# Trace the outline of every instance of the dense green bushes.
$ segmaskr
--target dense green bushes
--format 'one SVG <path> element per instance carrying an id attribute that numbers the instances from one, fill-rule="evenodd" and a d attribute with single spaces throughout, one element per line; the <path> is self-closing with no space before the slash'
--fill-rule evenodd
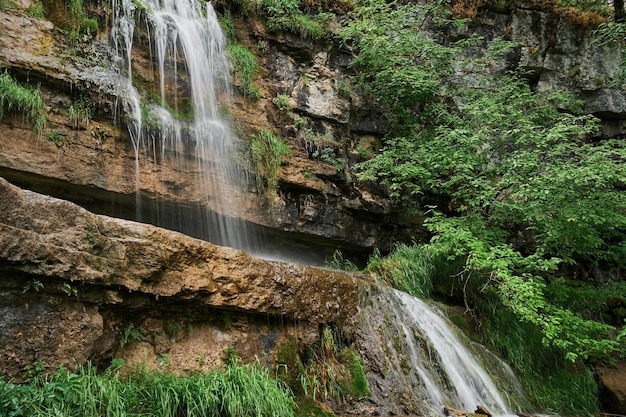
<path id="1" fill-rule="evenodd" d="M 391 127 L 380 153 L 357 166 L 359 181 L 386 185 L 391 196 L 411 211 L 426 210 L 426 226 L 432 238 L 423 245 L 399 246 L 389 258 L 372 260 L 370 267 L 396 286 L 423 297 L 433 288 L 449 298 L 450 292 L 469 307 L 486 330 L 483 335 L 516 366 L 539 409 L 563 412 L 592 412 L 596 409 L 594 383 L 585 369 L 572 377 L 571 366 L 580 366 L 585 360 L 608 360 L 612 356 L 625 354 L 623 313 L 593 311 L 579 302 L 575 284 L 581 270 L 593 268 L 626 268 L 626 194 L 623 190 L 623 180 L 626 176 L 626 146 L 623 141 L 596 139 L 597 119 L 580 113 L 580 103 L 559 91 L 532 91 L 522 74 L 504 71 L 500 64 L 511 45 L 496 38 L 483 56 L 465 54 L 469 47 L 484 40 L 470 38 L 446 44 L 435 42 L 425 28 L 459 25 L 434 2 L 425 7 L 371 0 L 361 2 L 339 33 L 359 53 L 354 63 L 361 87 L 382 105 Z M 513 348 L 496 343 L 508 338 L 508 330 L 531 333 L 537 343 L 520 343 Z M 603 287 L 581 285 L 588 290 L 623 299 L 623 285 L 610 281 Z M 553 366 L 542 368 L 529 365 L 527 358 L 547 356 Z M 506 324 L 489 321 L 505 315 L 511 316 Z M 496 307 L 481 308 L 486 299 Z M 571 382 L 557 388 L 557 381 Z M 562 398 L 571 398 L 570 404 L 563 403 Z"/>

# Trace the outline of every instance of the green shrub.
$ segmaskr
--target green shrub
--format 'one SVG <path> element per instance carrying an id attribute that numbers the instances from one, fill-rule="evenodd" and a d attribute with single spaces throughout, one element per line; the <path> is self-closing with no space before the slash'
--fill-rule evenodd
<path id="1" fill-rule="evenodd" d="M 9 74 L 5 71 L 4 73 L 0 73 L 0 118 L 6 117 L 10 113 L 15 113 L 20 112 L 33 126 L 35 131 L 39 133 L 42 131 L 47 119 L 43 98 L 40 90 L 32 89 L 24 87 L 15 82 Z"/>
<path id="2" fill-rule="evenodd" d="M 292 110 L 291 100 L 289 96 L 282 94 L 278 94 L 278 95 L 273 98 L 272 97 L 272 102 L 281 112 L 285 113 L 291 110 Z"/>

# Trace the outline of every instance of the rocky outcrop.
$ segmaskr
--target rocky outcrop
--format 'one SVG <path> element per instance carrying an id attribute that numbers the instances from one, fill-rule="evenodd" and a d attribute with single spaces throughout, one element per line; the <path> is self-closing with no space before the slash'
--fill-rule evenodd
<path id="1" fill-rule="evenodd" d="M 513 54 L 509 55 L 509 66 L 523 70 L 538 89 L 556 89 L 570 92 L 576 97 L 582 100 L 584 111 L 601 118 L 602 134 L 608 137 L 623 137 L 626 133 L 625 123 L 626 115 L 626 95 L 622 87 L 623 82 L 618 81 L 623 72 L 624 50 L 617 45 L 604 45 L 597 41 L 596 28 L 574 23 L 550 10 L 545 10 L 534 4 L 520 2 L 508 15 L 486 10 L 470 25 L 470 32 L 475 32 L 489 40 L 500 36 L 517 44 Z"/>
<path id="2" fill-rule="evenodd" d="M 20 189 L 0 178 L 0 285 L 3 296 L 0 306 L 4 318 L 0 323 L 0 368 L 5 377 L 16 377 L 25 366 L 39 360 L 50 366 L 73 365 L 87 360 L 106 361 L 118 356 L 156 364 L 158 355 L 168 354 L 173 359 L 172 369 L 193 368 L 195 355 L 204 355 L 203 366 L 215 365 L 228 345 L 233 345 L 248 360 L 263 353 L 270 361 L 280 339 L 290 333 L 306 340 L 316 337 L 319 325 L 329 323 L 345 327 L 353 320 L 360 296 L 370 285 L 360 277 L 297 265 L 260 260 L 238 250 L 221 247 L 174 232 L 146 225 L 93 214 L 71 203 Z M 141 336 L 127 329 L 139 329 Z"/>
<path id="3" fill-rule="evenodd" d="M 626 363 L 621 362 L 611 366 L 602 366 L 596 368 L 599 385 L 599 397 L 603 412 L 621 415 L 626 415 Z"/>

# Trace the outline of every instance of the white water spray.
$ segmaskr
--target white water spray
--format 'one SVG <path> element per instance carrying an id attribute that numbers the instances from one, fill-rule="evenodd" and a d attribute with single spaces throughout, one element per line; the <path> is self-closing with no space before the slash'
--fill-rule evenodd
<path id="1" fill-rule="evenodd" d="M 382 289 L 379 293 L 368 298 L 369 302 L 364 305 L 362 313 L 366 318 L 360 321 L 362 328 L 359 332 L 363 337 L 368 361 L 377 371 L 370 382 L 382 388 L 383 402 L 387 391 L 394 391 L 401 399 L 397 409 L 389 409 L 389 413 L 431 416 L 442 416 L 445 406 L 469 412 L 474 411 L 478 405 L 488 408 L 495 416 L 510 416 L 524 397 L 523 390 L 510 368 L 503 362 L 481 346 L 473 344 L 452 325 L 436 307 L 402 292 Z M 497 386 L 493 378 L 499 382 Z"/>
<path id="2" fill-rule="evenodd" d="M 203 5 L 195 0 L 112 0 L 114 19 L 111 33 L 120 67 L 127 81 L 120 86 L 126 120 L 136 157 L 136 190 L 141 190 L 140 165 L 144 160 L 163 165 L 172 170 L 185 170 L 200 167 L 200 172 L 195 173 L 198 178 L 192 186 L 200 190 L 198 194 L 202 196 L 196 208 L 160 208 L 157 203 L 150 216 L 166 227 L 171 227 L 219 244 L 250 250 L 253 242 L 242 222 L 237 220 L 239 207 L 228 200 L 242 176 L 234 159 L 236 153 L 235 138 L 228 123 L 220 115 L 220 103 L 230 97 L 230 68 L 226 53 L 226 41 L 210 1 Z M 146 34 L 154 57 L 153 70 L 159 83 L 160 99 L 151 101 L 141 95 L 133 84 L 133 41 L 137 34 L 137 23 L 143 18 L 146 25 Z M 140 221 L 145 213 L 137 193 L 137 217 Z M 170 179 L 165 177 L 160 180 L 165 183 Z M 180 116 L 189 112 L 192 116 Z"/>
<path id="3" fill-rule="evenodd" d="M 408 312 L 411 319 L 410 325 L 416 326 L 427 339 L 431 350 L 429 354 L 438 356 L 438 362 L 442 376 L 450 383 L 451 391 L 448 395 L 441 391 L 438 384 L 432 384 L 439 378 L 432 373 L 432 368 L 418 368 L 418 372 L 423 377 L 427 387 L 430 401 L 434 404 L 442 404 L 446 396 L 451 396 L 448 401 L 452 401 L 456 408 L 471 411 L 478 405 L 484 406 L 497 415 L 511 415 L 508 405 L 483 365 L 479 363 L 477 357 L 466 347 L 466 343 L 454 332 L 450 324 L 428 304 L 419 299 L 398 291 L 396 295 Z M 413 345 L 413 336 L 409 330 L 407 323 L 402 323 L 407 340 L 411 346 L 412 355 L 417 355 L 411 362 L 419 364 L 419 356 L 416 349 Z"/>

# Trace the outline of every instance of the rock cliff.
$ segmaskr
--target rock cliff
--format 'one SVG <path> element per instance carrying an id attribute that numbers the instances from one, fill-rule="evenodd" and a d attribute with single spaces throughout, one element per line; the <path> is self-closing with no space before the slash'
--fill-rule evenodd
<path id="1" fill-rule="evenodd" d="M 280 168 L 278 195 L 270 203 L 251 186 L 246 190 L 233 189 L 228 196 L 231 206 L 242 207 L 242 219 L 270 230 L 290 233 L 290 238 L 318 241 L 327 254 L 337 247 L 367 251 L 375 247 L 387 251 L 394 242 L 425 237 L 420 228 L 421 216 L 406 215 L 387 198 L 384 189 L 355 182 L 351 166 L 378 149 L 387 124 L 375 105 L 357 92 L 351 67 L 353 52 L 327 40 L 314 42 L 289 33 L 269 32 L 261 18 L 233 8 L 230 12 L 241 43 L 256 54 L 260 67 L 254 81 L 259 87 L 260 97 L 256 102 L 236 94 L 229 106 L 237 131 L 244 141 L 260 129 L 270 129 L 289 144 L 291 151 Z M 50 119 L 42 135 L 34 135 L 20 117 L 12 116 L 1 120 L 0 172 L 7 178 L 29 188 L 70 199 L 94 211 L 132 219 L 137 218 L 135 207 L 139 197 L 144 206 L 199 206 L 203 210 L 216 210 L 195 185 L 200 171 L 193 161 L 186 161 L 183 169 L 171 168 L 154 158 L 141 158 L 135 175 L 135 154 L 119 111 L 119 82 L 110 51 L 108 29 L 110 6 L 99 2 L 88 3 L 102 25 L 96 37 L 85 36 L 68 49 L 67 34 L 59 29 L 64 23 L 62 5 L 46 19 L 31 18 L 24 13 L 32 5 L 27 1 L 19 3 L 14 10 L 0 10 L 0 65 L 25 84 L 38 85 L 43 92 Z M 593 44 L 593 29 L 575 25 L 549 11 L 521 3 L 509 11 L 482 11 L 465 30 L 445 35 L 456 39 L 478 34 L 489 40 L 500 35 L 518 44 L 505 65 L 526 69 L 537 88 L 559 88 L 572 91 L 584 100 L 585 110 L 602 118 L 603 136 L 623 137 L 626 102 L 623 90 L 611 83 L 620 71 L 621 51 Z M 137 34 L 133 65 L 137 84 L 154 84 L 154 65 L 146 39 Z M 67 110 L 87 95 L 94 106 L 92 118 L 74 121 Z M 289 112 L 282 111 L 273 101 L 278 96 L 288 99 Z M 146 215 L 141 220 L 158 223 L 159 219 Z M 319 158 L 322 151 L 331 153 L 333 158 Z M 52 141 L 47 139 L 52 132 L 62 140 Z"/>
<path id="2" fill-rule="evenodd" d="M 260 356 L 268 365 L 277 365 L 279 351 L 294 340 L 308 347 L 319 337 L 320 326 L 331 325 L 345 329 L 368 362 L 373 387 L 372 404 L 353 403 L 345 408 L 352 412 L 402 413 L 413 410 L 409 392 L 390 393 L 399 383 L 391 376 L 393 365 L 361 336 L 358 315 L 364 295 L 377 291 L 365 277 L 258 259 L 237 251 L 147 225 L 93 214 L 70 203 L 16 188 L 2 179 L 0 183 L 0 304 L 0 368 L 5 377 L 20 377 L 24 366 L 40 360 L 51 366 L 79 364 L 89 359 L 104 364 L 116 357 L 161 367 L 167 355 L 175 370 L 204 369 L 219 363 L 224 348 L 235 345 L 245 361 Z M 278 195 L 270 202 L 252 186 L 229 193 L 229 204 L 241 206 L 243 220 L 269 231 L 277 251 L 317 243 L 322 253 L 310 257 L 316 262 L 339 246 L 363 257 L 374 248 L 388 250 L 394 242 L 425 238 L 420 215 L 405 214 L 388 198 L 384 188 L 355 182 L 350 167 L 378 150 L 388 126 L 375 103 L 369 103 L 353 84 L 352 51 L 327 40 L 314 42 L 290 33 L 270 33 L 261 17 L 245 15 L 233 7 L 232 16 L 241 43 L 254 52 L 261 67 L 255 78 L 261 97 L 253 102 L 237 92 L 228 105 L 235 127 L 243 140 L 262 129 L 269 129 L 286 141 L 291 151 L 280 167 Z M 23 187 L 72 201 L 94 212 L 131 220 L 137 219 L 136 202 L 146 209 L 143 219 L 160 225 L 161 219 L 149 217 L 153 207 L 211 211 L 216 209 L 196 185 L 201 172 L 193 160 L 186 160 L 183 169 L 174 169 L 153 158 L 137 160 L 119 106 L 118 76 L 111 54 L 107 22 L 111 7 L 95 0 L 88 5 L 102 26 L 99 34 L 83 37 L 69 48 L 61 2 L 42 19 L 27 16 L 31 1 L 21 0 L 13 10 L 0 9 L 0 65 L 22 84 L 42 89 L 49 121 L 39 136 L 18 113 L 0 119 L 0 176 Z M 518 44 L 503 65 L 528 70 L 530 82 L 537 88 L 569 89 L 584 101 L 584 110 L 602 119 L 602 136 L 624 138 L 626 131 L 626 94 L 611 82 L 621 70 L 622 52 L 594 44 L 592 29 L 576 25 L 536 6 L 522 4 L 505 11 L 483 10 L 465 30 L 446 35 L 459 39 L 476 33 L 490 40 L 500 35 Z M 150 49 L 144 45 L 135 59 L 137 79 L 145 85 L 154 82 Z M 93 105 L 92 118 L 74 118 L 68 108 L 78 105 L 86 96 Z M 282 111 L 273 99 L 281 95 L 290 111 Z M 319 158 L 322 148 L 331 150 L 335 160 Z M 604 373 L 601 380 L 611 382 L 614 374 Z"/>
<path id="3" fill-rule="evenodd" d="M 141 355 L 146 347 L 149 363 L 163 348 L 174 357 L 188 351 L 177 368 L 193 367 L 194 356 L 205 352 L 207 366 L 217 364 L 226 346 L 236 346 L 246 360 L 252 360 L 255 355 L 267 355 L 270 361 L 281 338 L 296 334 L 305 340 L 317 337 L 318 326 L 327 323 L 346 326 L 352 321 L 361 295 L 372 285 L 362 277 L 286 263 L 260 260 L 238 250 L 218 246 L 177 233 L 147 225 L 93 214 L 71 203 L 17 188 L 0 178 L 0 270 L 3 319 L 0 323 L 2 337 L 0 367 L 5 378 L 18 376 L 25 366 L 39 359 L 51 366 L 65 365 L 70 366 L 92 359 L 105 362 L 113 357 L 130 355 L 129 347 L 123 350 L 119 342 L 128 326 L 149 330 L 154 341 L 145 334 L 142 344 L 135 344 L 136 354 Z M 173 344 L 173 340 L 184 335 L 185 342 Z M 175 353 L 168 350 L 175 345 Z"/>

